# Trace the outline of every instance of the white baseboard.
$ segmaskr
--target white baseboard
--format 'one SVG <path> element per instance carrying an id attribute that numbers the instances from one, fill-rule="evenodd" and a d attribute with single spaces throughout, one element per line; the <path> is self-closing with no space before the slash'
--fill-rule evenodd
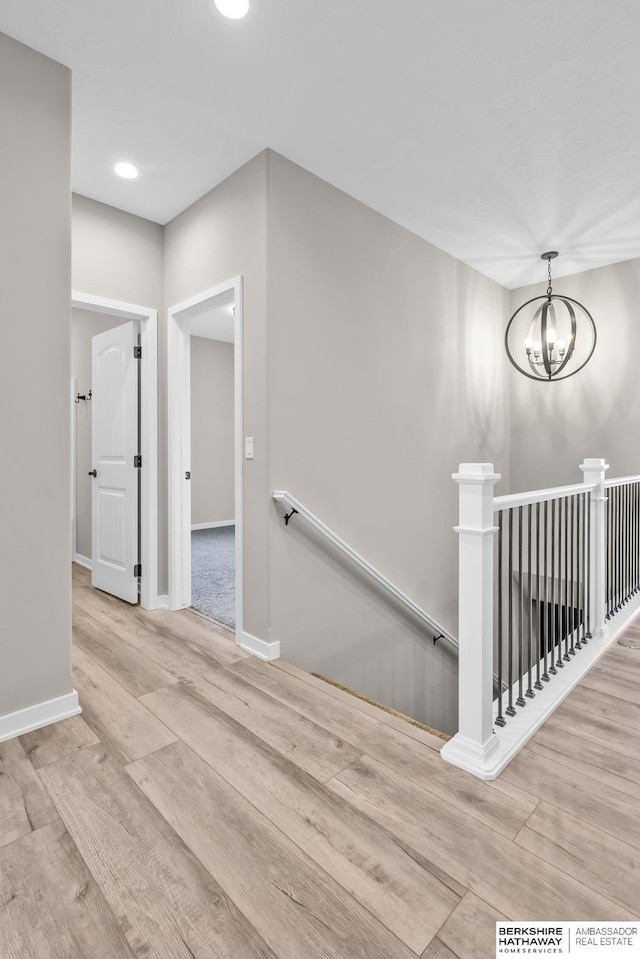
<path id="1" fill-rule="evenodd" d="M 92 560 L 82 555 L 77 553 L 73 553 L 72 561 L 85 568 L 92 571 Z"/>
<path id="2" fill-rule="evenodd" d="M 223 527 L 235 525 L 235 520 L 231 518 L 231 520 L 193 524 L 191 526 L 191 531 Z"/>
<path id="3" fill-rule="evenodd" d="M 165 594 L 157 596 L 157 603 L 155 608 L 160 609 L 170 609 L 169 600 L 169 596 Z"/>
<path id="4" fill-rule="evenodd" d="M 243 631 L 237 639 L 238 645 L 246 651 L 265 661 L 271 661 L 280 658 L 280 642 L 276 641 L 269 643 Z"/>
<path id="5" fill-rule="evenodd" d="M 73 692 L 0 717 L 0 742 L 5 741 L 81 713 L 77 692 L 73 689 Z"/>

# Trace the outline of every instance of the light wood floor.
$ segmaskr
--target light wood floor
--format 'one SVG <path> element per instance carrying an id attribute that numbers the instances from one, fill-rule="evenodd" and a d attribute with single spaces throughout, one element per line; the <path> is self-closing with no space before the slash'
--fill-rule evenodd
<path id="1" fill-rule="evenodd" d="M 282 662 L 265 664 L 240 652 L 226 635 L 190 612 L 144 612 L 90 589 L 85 571 L 74 566 L 75 681 L 84 714 L 0 745 L 0 953 L 1 959 L 159 957 L 166 959 L 481 959 L 494 957 L 495 919 L 640 919 L 640 651 L 614 646 L 495 784 L 483 784 L 439 759 L 441 740 Z"/>

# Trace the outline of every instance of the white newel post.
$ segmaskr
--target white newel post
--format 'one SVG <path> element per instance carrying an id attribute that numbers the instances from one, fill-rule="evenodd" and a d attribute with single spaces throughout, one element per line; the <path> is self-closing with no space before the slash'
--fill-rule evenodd
<path id="1" fill-rule="evenodd" d="M 457 734 L 441 749 L 441 757 L 481 778 L 492 778 L 491 761 L 499 746 L 499 740 L 493 729 L 493 543 L 496 530 L 493 519 L 494 486 L 500 478 L 489 463 L 460 464 L 459 472 L 452 477 L 459 484 L 459 524 L 456 528 L 459 538 L 459 726 Z"/>
<path id="2" fill-rule="evenodd" d="M 585 485 L 597 485 L 591 497 L 590 520 L 591 535 L 590 543 L 590 625 L 592 636 L 598 638 L 603 637 L 606 627 L 606 595 L 605 590 L 606 558 L 605 511 L 607 499 L 605 485 L 606 471 L 610 468 L 603 458 L 586 458 L 580 468 L 583 473 Z"/>

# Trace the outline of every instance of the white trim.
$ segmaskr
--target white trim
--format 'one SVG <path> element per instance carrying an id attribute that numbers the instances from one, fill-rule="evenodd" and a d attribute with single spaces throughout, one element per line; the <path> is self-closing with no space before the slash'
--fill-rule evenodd
<path id="1" fill-rule="evenodd" d="M 640 475 L 630 476 L 617 478 L 613 478 L 605 481 L 604 486 L 608 488 L 640 482 Z"/>
<path id="2" fill-rule="evenodd" d="M 498 496 L 493 499 L 493 511 L 495 512 L 559 498 L 589 492 L 593 492 L 596 488 L 595 484 L 575 484 L 562 487 L 558 487 L 522 493 Z"/>
<path id="3" fill-rule="evenodd" d="M 458 649 L 459 643 L 455 637 L 395 586 L 382 574 L 320 520 L 298 500 L 287 491 L 275 490 L 272 495 L 274 500 L 297 512 L 309 525 L 322 535 L 338 550 L 387 592 L 391 594 L 395 600 L 431 630 L 437 638 L 442 639 L 453 648 Z M 295 514 L 293 519 L 295 523 Z"/>
<path id="4" fill-rule="evenodd" d="M 89 558 L 75 552 L 73 554 L 72 561 L 77 564 L 89 570 L 92 570 L 92 560 Z"/>
<path id="5" fill-rule="evenodd" d="M 602 636 L 592 638 L 563 668 L 544 689 L 544 695 L 536 696 L 501 728 L 496 736 L 497 746 L 484 756 L 474 754 L 465 738 L 457 734 L 439 750 L 442 758 L 484 780 L 494 780 L 585 676 L 596 662 L 618 638 L 621 633 L 640 612 L 640 596 L 631 603 L 606 626 Z M 497 704 L 494 704 L 494 718 L 497 713 Z"/>
<path id="6" fill-rule="evenodd" d="M 169 543 L 168 567 L 169 579 L 169 608 L 175 610 L 191 606 L 191 563 L 189 540 L 191 527 L 190 504 L 190 491 L 185 483 L 184 472 L 190 469 L 190 335 L 187 311 L 225 293 L 232 293 L 235 310 L 234 329 L 234 437 L 236 598 L 236 643 L 242 638 L 243 610 L 243 318 L 243 281 L 240 275 L 168 308 L 167 320 L 168 479 L 169 513 L 168 523 Z"/>
<path id="7" fill-rule="evenodd" d="M 236 640 L 242 649 L 265 661 L 272 661 L 280 658 L 280 641 L 267 642 L 245 632 L 235 634 L 239 637 Z"/>
<path id="8" fill-rule="evenodd" d="M 143 467 L 141 471 L 141 503 L 140 526 L 141 553 L 140 560 L 143 572 L 141 579 L 141 605 L 147 609 L 155 609 L 158 605 L 158 549 L 157 506 L 158 464 L 157 435 L 157 311 L 149 308 L 80 292 L 72 291 L 71 300 L 72 307 L 91 311 L 126 319 L 140 320 L 142 353 L 141 364 L 141 450 Z M 76 506 L 74 497 L 72 555 L 76 554 L 75 518 Z M 76 471 L 74 454 L 74 476 Z"/>
<path id="9" fill-rule="evenodd" d="M 191 531 L 199 530 L 217 528 L 226 527 L 235 525 L 235 519 L 230 520 L 206 523 L 191 524 Z"/>
<path id="10" fill-rule="evenodd" d="M 74 690 L 70 693 L 5 715 L 0 717 L 0 743 L 81 713 L 77 692 Z"/>
<path id="11" fill-rule="evenodd" d="M 161 595 L 158 595 L 157 600 L 157 604 L 156 609 L 170 609 L 169 602 L 169 597 L 166 593 Z"/>

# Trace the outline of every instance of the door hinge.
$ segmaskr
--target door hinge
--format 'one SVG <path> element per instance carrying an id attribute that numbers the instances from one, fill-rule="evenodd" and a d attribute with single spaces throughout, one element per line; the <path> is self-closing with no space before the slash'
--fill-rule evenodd
<path id="1" fill-rule="evenodd" d="M 141 359 L 142 355 L 142 347 L 140 346 L 135 346 L 134 345 L 133 350 L 134 359 Z"/>
<path id="2" fill-rule="evenodd" d="M 142 568 L 141 564 L 137 564 L 135 565 L 134 566 L 134 571 L 133 573 L 134 577 L 138 577 L 142 575 Z"/>
<path id="3" fill-rule="evenodd" d="M 142 456 L 138 454 L 139 455 L 134 455 L 134 463 L 133 461 L 134 468 L 141 468 L 142 466 Z"/>

